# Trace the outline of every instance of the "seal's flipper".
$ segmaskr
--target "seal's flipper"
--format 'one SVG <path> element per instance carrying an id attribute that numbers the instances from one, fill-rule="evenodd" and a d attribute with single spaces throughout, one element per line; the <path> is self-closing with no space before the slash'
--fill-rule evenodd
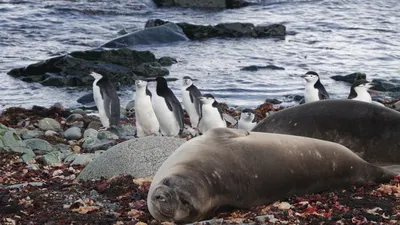
<path id="1" fill-rule="evenodd" d="M 229 138 L 244 137 L 249 135 L 250 133 L 251 132 L 242 129 L 224 128 L 213 128 L 206 132 L 205 134 L 214 138 Z"/>

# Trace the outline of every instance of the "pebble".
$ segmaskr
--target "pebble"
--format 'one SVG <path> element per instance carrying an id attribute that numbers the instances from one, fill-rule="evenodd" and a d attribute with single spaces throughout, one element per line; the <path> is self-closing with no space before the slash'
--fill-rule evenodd
<path id="1" fill-rule="evenodd" d="M 115 140 L 119 139 L 118 135 L 115 134 L 109 131 L 99 131 L 97 135 L 97 138 L 100 140 L 107 140 L 105 139 L 111 140 Z"/>
<path id="2" fill-rule="evenodd" d="M 101 122 L 99 121 L 94 121 L 90 122 L 87 128 L 87 129 L 92 128 L 92 129 L 99 130 L 102 126 Z"/>
<path id="3" fill-rule="evenodd" d="M 57 151 L 53 151 L 55 152 L 52 152 L 42 156 L 40 159 L 44 165 L 52 165 L 61 163 L 61 159 L 62 153 Z"/>
<path id="4" fill-rule="evenodd" d="M 33 153 L 34 154 L 28 153 L 26 153 L 22 155 L 21 158 L 23 161 L 23 162 L 28 163 L 32 161 L 37 156 Z"/>
<path id="5" fill-rule="evenodd" d="M 28 186 L 28 185 L 32 186 L 36 186 L 38 187 L 43 186 L 44 183 L 42 182 L 26 182 L 28 183 L 17 184 L 4 187 L 6 189 L 17 189 Z"/>
<path id="6" fill-rule="evenodd" d="M 90 150 L 106 150 L 111 147 L 117 144 L 116 143 L 114 140 L 100 140 L 96 137 L 87 137 L 84 142 L 82 146 L 83 149 Z"/>
<path id="7" fill-rule="evenodd" d="M 47 130 L 44 134 L 46 136 L 54 136 L 58 134 L 56 131 L 51 130 Z"/>
<path id="8" fill-rule="evenodd" d="M 45 140 L 40 139 L 36 138 L 32 138 L 34 139 L 28 139 L 24 141 L 27 147 L 28 147 L 34 151 L 35 153 L 44 154 L 51 152 L 53 149 L 52 145 L 48 142 Z"/>
<path id="9" fill-rule="evenodd" d="M 58 151 L 64 153 L 69 152 L 70 146 L 71 145 L 68 145 L 60 143 L 60 144 L 53 145 L 53 149 L 56 151 Z"/>
<path id="10" fill-rule="evenodd" d="M 89 153 L 87 154 L 78 154 L 75 158 L 73 162 L 72 161 L 71 165 L 80 165 L 85 166 L 95 158 L 99 156 L 94 153 Z"/>
<path id="11" fill-rule="evenodd" d="M 55 120 L 51 118 L 44 118 L 39 121 L 38 125 L 40 129 L 45 131 L 50 130 L 59 131 L 61 130 L 61 126 L 60 123 Z"/>
<path id="12" fill-rule="evenodd" d="M 68 129 L 64 132 L 64 137 L 70 140 L 76 140 L 81 138 L 81 129 L 78 127 L 72 127 Z"/>
<path id="13" fill-rule="evenodd" d="M 97 137 L 98 133 L 98 131 L 92 128 L 87 129 L 85 130 L 83 136 L 85 137 L 83 138 L 92 137 Z"/>
<path id="14" fill-rule="evenodd" d="M 74 113 L 67 117 L 66 122 L 68 124 L 70 124 L 77 120 L 83 119 L 83 116 L 80 114 Z"/>

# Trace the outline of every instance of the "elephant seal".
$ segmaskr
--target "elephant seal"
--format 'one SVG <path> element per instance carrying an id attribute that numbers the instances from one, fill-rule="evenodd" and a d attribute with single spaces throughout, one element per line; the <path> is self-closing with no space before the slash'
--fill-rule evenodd
<path id="1" fill-rule="evenodd" d="M 270 116 L 259 122 L 251 131 L 286 134 L 314 138 L 333 142 L 341 144 L 353 151 L 368 162 L 380 165 L 400 164 L 400 113 L 394 110 L 374 104 L 346 99 L 347 100 L 330 100 L 318 101 L 285 109 Z"/>
<path id="2" fill-rule="evenodd" d="M 172 153 L 162 165 L 154 176 L 147 198 L 148 209 L 153 217 L 160 221 L 193 222 L 207 218 L 220 207 L 247 208 L 259 205 L 268 204 L 285 197 L 323 191 L 332 188 L 345 188 L 351 185 L 364 184 L 370 182 L 387 182 L 397 174 L 391 171 L 371 164 L 365 161 L 344 146 L 335 143 L 303 137 L 287 135 L 256 132 L 249 132 L 244 130 L 229 128 L 213 128 L 204 134 L 185 143 Z"/>

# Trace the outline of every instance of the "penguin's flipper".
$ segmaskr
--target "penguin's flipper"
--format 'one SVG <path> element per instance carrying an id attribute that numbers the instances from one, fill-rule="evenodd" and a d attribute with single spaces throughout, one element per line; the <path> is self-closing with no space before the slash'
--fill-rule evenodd
<path id="1" fill-rule="evenodd" d="M 168 107 L 173 113 L 179 124 L 180 129 L 183 130 L 184 128 L 184 112 L 182 107 L 179 101 L 173 93 L 169 94 L 164 97 L 166 103 Z"/>

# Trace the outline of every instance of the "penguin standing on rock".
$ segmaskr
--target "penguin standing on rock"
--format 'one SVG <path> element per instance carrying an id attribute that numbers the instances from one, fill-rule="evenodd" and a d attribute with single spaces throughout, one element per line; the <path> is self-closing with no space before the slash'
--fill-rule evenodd
<path id="1" fill-rule="evenodd" d="M 206 94 L 201 97 L 198 98 L 201 102 L 201 113 L 198 125 L 200 133 L 203 134 L 210 129 L 218 127 L 227 127 L 226 124 L 225 120 L 223 118 L 221 110 L 218 103 L 215 99 L 213 95 L 209 94 Z"/>
<path id="2" fill-rule="evenodd" d="M 95 78 L 93 85 L 93 92 L 94 100 L 98 109 L 99 113 L 100 120 L 104 128 L 107 129 L 111 127 L 118 127 L 120 120 L 120 100 L 117 93 L 115 88 L 112 84 L 108 79 L 108 78 L 100 74 L 95 72 L 91 72 L 90 75 Z"/>
<path id="3" fill-rule="evenodd" d="M 192 77 L 186 76 L 184 77 L 183 78 L 183 84 L 181 89 L 182 93 L 182 95 L 183 105 L 189 116 L 192 127 L 195 128 L 197 127 L 200 115 L 200 107 L 201 103 L 199 99 L 198 98 L 202 96 L 201 92 L 198 89 L 193 83 Z"/>
<path id="4" fill-rule="evenodd" d="M 368 93 L 368 89 L 373 86 L 367 80 L 361 79 L 360 80 L 356 80 L 352 85 L 350 91 L 350 95 L 349 93 L 348 99 L 357 100 L 371 103 L 372 101 L 371 95 Z"/>
<path id="5" fill-rule="evenodd" d="M 147 81 L 143 79 L 139 79 L 135 81 L 136 92 L 135 97 L 135 105 L 134 105 L 136 121 L 137 133 L 137 137 L 142 137 L 151 135 L 158 134 L 160 126 L 157 118 L 153 109 L 152 102 L 152 96 L 151 92 L 147 89 Z"/>
<path id="6" fill-rule="evenodd" d="M 249 131 L 253 129 L 257 123 L 256 123 L 255 119 L 255 115 L 251 109 L 246 109 L 243 109 L 240 115 L 237 128 Z"/>
<path id="7" fill-rule="evenodd" d="M 316 72 L 312 71 L 308 71 L 306 74 L 301 76 L 301 77 L 305 79 L 306 82 L 304 96 L 305 103 L 307 103 L 320 100 L 329 99 L 329 95 L 320 81 L 319 75 Z"/>
<path id="8" fill-rule="evenodd" d="M 165 136 L 175 136 L 179 135 L 183 132 L 184 126 L 184 114 L 183 109 L 179 101 L 174 94 L 170 88 L 168 87 L 166 79 L 162 77 L 157 77 L 156 80 L 157 83 L 156 88 L 156 93 L 153 97 L 153 106 L 155 114 L 159 122 L 160 126 L 161 134 Z"/>

